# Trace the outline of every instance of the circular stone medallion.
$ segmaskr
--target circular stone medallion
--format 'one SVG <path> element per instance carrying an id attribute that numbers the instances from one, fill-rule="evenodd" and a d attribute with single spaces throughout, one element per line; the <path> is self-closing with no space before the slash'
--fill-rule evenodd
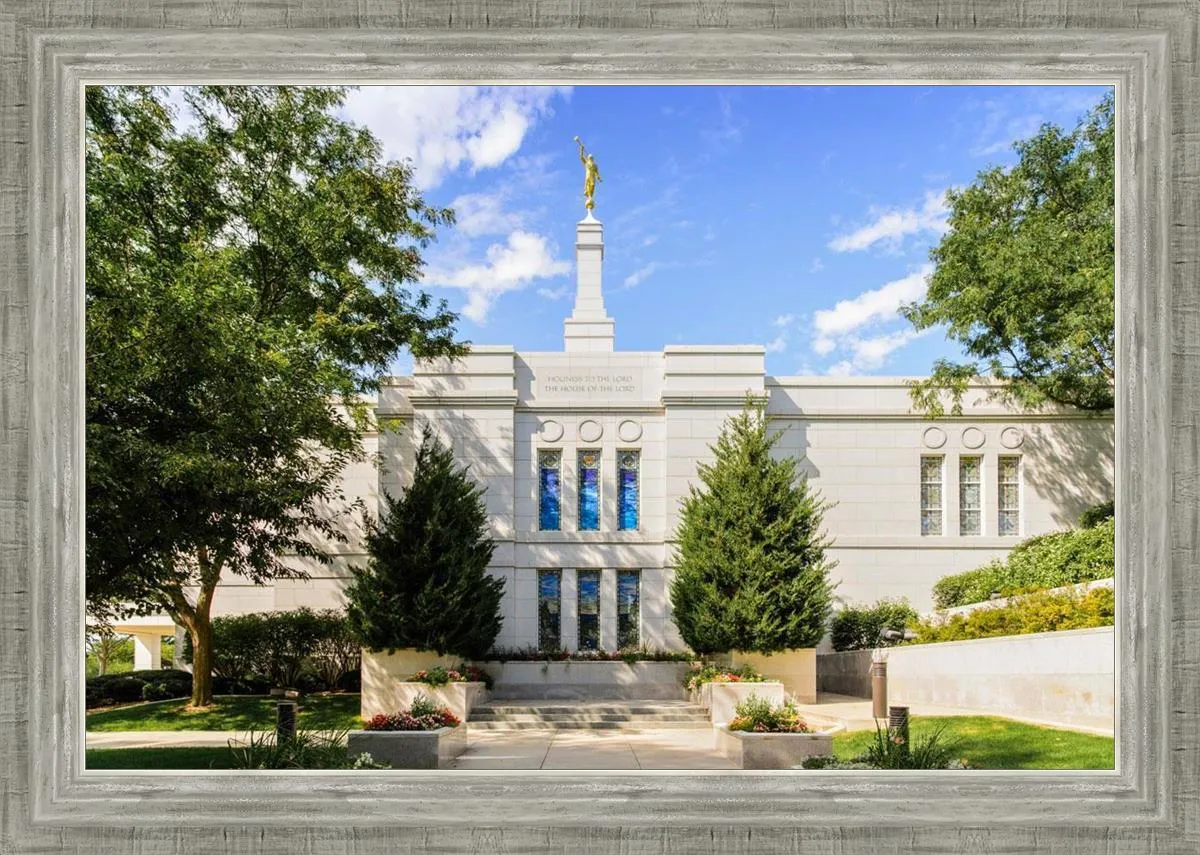
<path id="1" fill-rule="evenodd" d="M 1000 435 L 1000 442 L 1006 448 L 1013 449 L 1017 448 L 1023 443 L 1024 435 L 1023 431 L 1019 428 L 1010 426 L 1005 428 Z"/>
<path id="2" fill-rule="evenodd" d="M 928 427 L 923 433 L 922 439 L 925 446 L 929 448 L 941 448 L 945 443 L 947 438 L 945 433 L 941 428 L 935 427 Z"/>
<path id="3" fill-rule="evenodd" d="M 618 427 L 618 434 L 620 439 L 625 442 L 634 442 L 641 438 L 642 432 L 642 427 L 638 422 L 631 420 L 623 420 Z"/>
<path id="4" fill-rule="evenodd" d="M 978 449 L 985 443 L 985 435 L 979 428 L 973 427 L 969 427 L 963 430 L 962 437 L 962 442 L 965 447 L 971 449 Z"/>
<path id="5" fill-rule="evenodd" d="M 597 421 L 589 419 L 579 423 L 578 430 L 578 436 L 582 441 L 589 442 L 595 442 L 601 438 L 603 431 L 602 425 Z"/>
<path id="6" fill-rule="evenodd" d="M 539 435 L 540 439 L 546 442 L 556 442 L 561 439 L 564 431 L 561 423 L 553 420 L 547 420 L 541 423 L 539 430 Z"/>

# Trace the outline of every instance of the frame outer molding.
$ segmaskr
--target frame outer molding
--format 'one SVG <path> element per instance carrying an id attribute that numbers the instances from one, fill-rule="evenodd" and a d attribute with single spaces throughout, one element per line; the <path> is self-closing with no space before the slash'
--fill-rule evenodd
<path id="1" fill-rule="evenodd" d="M 503 5 L 482 0 L 341 0 L 330 7 L 312 0 L 176 2 L 104 0 L 0 3 L 0 385 L 0 852 L 531 852 L 803 852 L 1185 853 L 1200 847 L 1200 401 L 1200 299 L 1196 253 L 1200 238 L 1200 131 L 1197 127 L 1197 8 L 1183 2 L 995 3 L 866 0 L 847 6 L 815 0 L 796 2 L 524 0 Z M 1119 194 L 1119 388 L 1118 435 L 1120 724 L 1118 774 L 812 775 L 766 774 L 473 776 L 345 775 L 185 777 L 133 773 L 78 776 L 82 746 L 78 707 L 82 679 L 66 664 L 79 648 L 82 429 L 72 421 L 82 400 L 79 202 L 79 104 L 70 98 L 84 79 L 136 79 L 148 70 L 250 77 L 269 68 L 279 80 L 326 74 L 385 73 L 388 62 L 415 77 L 511 79 L 662 76 L 756 80 L 771 72 L 884 77 L 898 70 L 945 79 L 969 65 L 1003 79 L 1023 65 L 1048 78 L 1065 71 L 1118 78 L 1136 121 L 1122 124 L 1117 151 L 1137 159 Z M 222 52 L 214 52 L 212 34 L 179 30 L 224 27 Z"/>

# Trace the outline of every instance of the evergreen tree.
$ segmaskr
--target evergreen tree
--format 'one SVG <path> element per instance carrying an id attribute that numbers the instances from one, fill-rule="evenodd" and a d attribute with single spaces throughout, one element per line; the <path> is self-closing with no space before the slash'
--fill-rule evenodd
<path id="1" fill-rule="evenodd" d="M 829 544 L 821 530 L 823 514 L 829 507 L 808 485 L 792 457 L 777 459 L 770 454 L 779 437 L 768 433 L 764 408 L 749 399 L 744 411 L 728 420 L 714 448 L 715 461 L 697 468 L 702 486 L 693 485 L 684 501 L 677 536 L 676 568 L 671 590 L 674 619 L 685 642 L 699 654 L 735 651 L 766 653 L 815 646 L 823 635 L 833 595 L 828 573 L 836 565 L 824 555 Z"/>
<path id="2" fill-rule="evenodd" d="M 486 573 L 495 545 L 489 534 L 483 491 L 455 461 L 451 450 L 436 439 L 427 425 L 416 456 L 413 482 L 400 499 L 385 495 L 386 510 L 378 522 L 369 523 L 366 538 L 368 565 L 354 570 L 354 579 L 347 590 L 348 618 L 353 630 L 367 649 L 392 651 L 405 647 L 476 658 L 489 651 L 503 623 L 500 611 L 504 582 Z"/>

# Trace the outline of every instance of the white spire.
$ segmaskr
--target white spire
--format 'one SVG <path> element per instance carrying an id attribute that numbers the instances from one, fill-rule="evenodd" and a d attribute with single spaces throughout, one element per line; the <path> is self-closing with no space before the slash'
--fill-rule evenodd
<path id="1" fill-rule="evenodd" d="M 565 322 L 565 351 L 612 352 L 614 348 L 614 322 L 605 312 L 602 289 L 603 233 L 602 223 L 594 218 L 590 209 L 586 217 L 577 224 L 576 252 L 577 290 L 573 313 Z"/>

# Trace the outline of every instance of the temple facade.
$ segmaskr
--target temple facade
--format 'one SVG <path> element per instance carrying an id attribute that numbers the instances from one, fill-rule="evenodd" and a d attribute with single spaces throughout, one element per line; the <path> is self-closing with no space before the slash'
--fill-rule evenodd
<path id="1" fill-rule="evenodd" d="M 1114 419 L 1065 409 L 1021 413 L 990 399 L 984 387 L 970 389 L 961 415 L 931 421 L 913 412 L 904 378 L 767 375 L 764 346 L 670 346 L 655 352 L 617 351 L 614 320 L 606 314 L 603 296 L 603 225 L 589 213 L 576 227 L 577 292 L 560 352 L 520 352 L 509 346 L 475 346 L 464 360 L 419 363 L 411 375 L 387 380 L 376 402 L 380 420 L 402 426 L 365 438 L 372 460 L 351 466 L 344 479 L 347 498 L 377 509 L 382 493 L 403 491 L 423 425 L 430 424 L 483 486 L 496 548 L 491 572 L 505 580 L 504 624 L 496 646 L 611 650 L 628 646 L 683 647 L 670 615 L 669 590 L 680 504 L 727 418 L 742 409 L 748 392 L 765 400 L 771 428 L 781 434 L 775 453 L 797 457 L 811 484 L 833 505 L 825 517 L 839 602 L 857 604 L 904 596 L 919 610 L 929 610 L 935 580 L 998 559 L 1025 536 L 1071 527 L 1084 507 L 1114 497 Z M 311 577 L 257 586 L 230 580 L 218 589 L 213 614 L 339 605 L 352 566 L 365 563 L 360 530 L 354 530 L 328 566 L 296 559 Z M 147 618 L 125 631 L 156 632 Z"/>

